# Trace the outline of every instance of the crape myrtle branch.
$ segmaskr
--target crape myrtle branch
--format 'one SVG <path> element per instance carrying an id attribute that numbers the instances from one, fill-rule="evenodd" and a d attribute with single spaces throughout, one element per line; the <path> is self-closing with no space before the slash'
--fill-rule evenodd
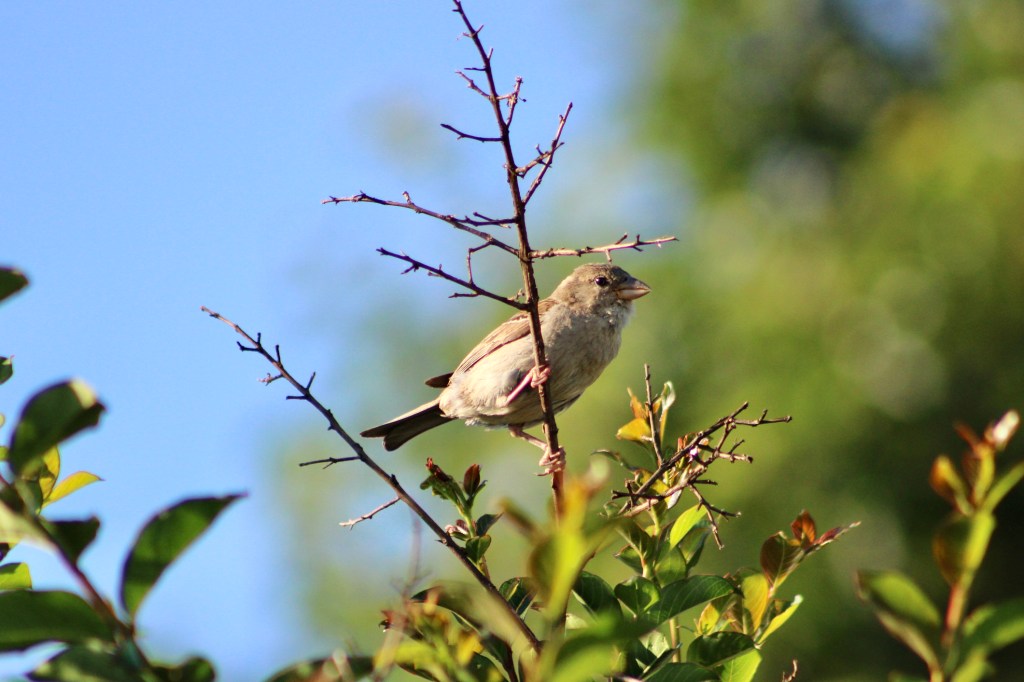
<path id="1" fill-rule="evenodd" d="M 740 440 L 725 449 L 728 439 L 736 429 L 742 426 L 754 427 L 766 424 L 791 422 L 791 417 L 767 418 L 767 409 L 755 420 L 741 420 L 736 417 L 750 405 L 746 403 L 705 429 L 684 439 L 680 438 L 677 449 L 671 457 L 664 459 L 660 449 L 658 430 L 653 417 L 653 395 L 651 390 L 649 369 L 645 366 L 645 382 L 647 386 L 647 407 L 651 416 L 649 425 L 652 431 L 656 457 L 660 464 L 655 471 L 645 482 L 634 490 L 627 484 L 627 491 L 613 491 L 612 499 L 628 499 L 618 513 L 629 518 L 646 511 L 659 502 L 674 497 L 687 488 L 696 498 L 700 507 L 704 509 L 718 547 L 724 547 L 720 537 L 717 515 L 726 518 L 738 516 L 739 512 L 730 512 L 712 505 L 699 490 L 699 485 L 717 485 L 714 481 L 702 478 L 714 461 L 723 459 L 732 462 L 752 462 L 752 457 L 735 451 L 744 441 Z M 681 477 L 664 491 L 657 493 L 651 492 L 652 485 L 686 459 Z M 711 445 L 710 436 L 721 431 L 717 444 Z"/>
<path id="2" fill-rule="evenodd" d="M 401 497 L 396 497 L 385 503 L 380 505 L 371 511 L 339 524 L 342 527 L 352 528 L 359 523 L 363 521 L 372 519 L 376 514 L 392 506 L 401 500 Z"/>
<path id="3" fill-rule="evenodd" d="M 372 203 L 382 205 L 409 209 L 416 213 L 426 215 L 446 223 L 457 229 L 470 233 L 484 241 L 512 254 L 518 254 L 518 250 L 513 246 L 498 239 L 492 235 L 476 228 L 489 225 L 506 226 L 515 224 L 515 218 L 503 219 L 493 219 L 481 217 L 481 221 L 466 217 L 458 218 L 451 214 L 445 214 L 425 208 L 412 201 L 408 192 L 403 192 L 404 201 L 398 201 L 388 200 L 372 196 L 361 191 L 354 195 L 343 197 L 331 196 L 321 202 L 322 204 L 357 203 Z"/>
<path id="4" fill-rule="evenodd" d="M 342 438 L 358 459 L 367 466 L 393 490 L 399 499 L 407 505 L 424 523 L 445 547 L 451 550 L 479 584 L 503 607 L 535 651 L 540 651 L 540 644 L 536 636 L 503 597 L 493 583 L 474 565 L 465 552 L 423 508 L 409 494 L 399 482 L 396 476 L 385 471 L 366 453 L 365 449 L 346 432 L 331 410 L 324 406 L 311 392 L 312 377 L 305 385 L 298 381 L 284 366 L 279 345 L 272 354 L 263 343 L 259 333 L 255 339 L 233 321 L 204 306 L 200 310 L 232 328 L 247 341 L 249 345 L 238 342 L 239 349 L 244 352 L 255 352 L 269 362 L 278 373 L 278 377 L 287 381 L 298 393 L 287 398 L 305 401 L 314 407 L 328 422 L 328 429 Z M 350 461 L 351 457 L 318 460 L 327 465 L 339 462 Z"/>
<path id="5" fill-rule="evenodd" d="M 509 132 L 510 117 L 506 119 L 502 111 L 502 98 L 497 88 L 492 67 L 492 52 L 485 49 L 479 37 L 481 28 L 475 27 L 469 19 L 460 0 L 453 0 L 454 10 L 462 20 L 467 30 L 463 35 L 471 40 L 478 53 L 481 65 L 476 70 L 483 74 L 486 80 L 486 91 L 472 82 L 473 89 L 487 99 L 494 115 L 505 157 L 506 180 L 510 190 L 516 229 L 519 239 L 518 255 L 522 271 L 527 308 L 534 348 L 535 371 L 539 374 L 548 367 L 541 330 L 538 304 L 540 300 L 535 279 L 526 225 L 526 206 L 519 183 L 520 179 Z M 538 399 L 544 416 L 543 425 L 549 455 L 553 457 L 562 452 L 559 446 L 553 406 L 545 382 L 537 386 Z M 555 513 L 559 516 L 562 504 L 563 474 L 562 470 L 554 469 L 552 473 L 552 488 L 555 500 Z M 565 123 L 564 116 L 558 128 L 558 137 Z M 508 100 L 513 107 L 519 98 L 517 94 L 515 98 Z M 518 94 L 518 83 L 514 92 Z"/>
<path id="6" fill-rule="evenodd" d="M 531 251 L 532 259 L 540 259 L 563 256 L 578 257 L 595 253 L 604 253 L 608 261 L 611 262 L 611 252 L 628 249 L 640 251 L 646 246 L 655 246 L 659 248 L 666 243 L 678 241 L 676 236 L 668 236 L 650 240 L 642 240 L 639 234 L 631 241 L 626 241 L 629 237 L 628 232 L 614 243 L 603 246 L 595 247 L 588 246 L 579 249 L 563 248 L 555 248 L 544 250 Z"/>
<path id="7" fill-rule="evenodd" d="M 559 116 L 559 123 L 554 137 L 546 152 L 542 152 L 532 161 L 521 169 L 517 168 L 513 163 L 512 157 L 508 156 L 510 167 L 514 169 L 517 176 L 524 177 L 530 168 L 539 165 L 540 171 L 533 180 L 522 201 L 524 205 L 528 204 L 545 177 L 553 162 L 555 153 L 562 145 L 560 139 L 573 106 L 571 101 L 563 114 Z"/>
<path id="8" fill-rule="evenodd" d="M 409 267 L 404 270 L 402 274 L 421 269 L 427 271 L 430 276 L 438 277 L 457 284 L 471 291 L 471 294 L 458 293 L 450 295 L 452 297 L 485 296 L 520 310 L 525 310 L 528 306 L 513 297 L 505 297 L 480 287 L 473 281 L 470 257 L 467 255 L 467 268 L 469 272 L 469 279 L 465 280 L 444 271 L 440 265 L 436 267 L 424 263 L 403 253 L 395 253 L 383 248 L 377 248 L 378 253 L 409 263 Z M 484 247 L 480 246 L 476 250 Z"/>

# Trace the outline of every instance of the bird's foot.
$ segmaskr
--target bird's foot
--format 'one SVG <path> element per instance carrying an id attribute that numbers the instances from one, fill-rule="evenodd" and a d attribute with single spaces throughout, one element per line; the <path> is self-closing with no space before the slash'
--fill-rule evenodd
<path id="1" fill-rule="evenodd" d="M 545 446 L 545 453 L 539 461 L 538 465 L 544 468 L 544 472 L 538 475 L 546 476 L 559 472 L 564 471 L 566 464 L 566 453 L 565 449 L 560 447 L 555 453 L 550 453 Z"/>
<path id="2" fill-rule="evenodd" d="M 547 381 L 551 373 L 551 369 L 549 365 L 544 365 L 539 368 L 535 366 L 527 373 L 509 395 L 505 397 L 504 402 L 505 406 L 510 404 L 528 387 L 535 389 Z"/>
<path id="3" fill-rule="evenodd" d="M 522 425 L 509 425 L 508 427 L 510 434 L 514 437 L 525 441 L 533 445 L 546 451 L 547 449 L 547 443 L 544 441 L 524 431 Z"/>

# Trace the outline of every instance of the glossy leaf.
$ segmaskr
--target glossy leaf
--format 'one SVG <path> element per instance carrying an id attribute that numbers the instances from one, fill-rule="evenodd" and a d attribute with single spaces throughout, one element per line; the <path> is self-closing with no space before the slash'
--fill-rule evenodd
<path id="1" fill-rule="evenodd" d="M 638 616 L 647 611 L 660 597 L 659 590 L 653 582 L 641 576 L 635 576 L 614 587 L 614 594 L 618 600 Z"/>
<path id="2" fill-rule="evenodd" d="M 743 578 L 740 585 L 743 596 L 742 602 L 744 610 L 749 614 L 752 628 L 756 629 L 760 627 L 762 619 L 768 606 L 770 589 L 768 579 L 761 573 L 753 573 Z"/>
<path id="3" fill-rule="evenodd" d="M 771 605 L 768 616 L 768 625 L 758 639 L 759 643 L 764 641 L 770 635 L 781 627 L 795 612 L 802 602 L 802 596 L 797 595 L 791 600 L 774 600 Z"/>
<path id="4" fill-rule="evenodd" d="M 536 596 L 536 588 L 532 586 L 527 578 L 519 577 L 508 579 L 498 587 L 499 592 L 502 596 L 513 608 L 520 616 L 529 608 Z"/>
<path id="5" fill-rule="evenodd" d="M 13 360 L 9 357 L 0 356 L 0 384 L 2 384 L 9 380 L 13 375 Z M 2 425 L 3 421 L 0 421 L 0 425 Z"/>
<path id="6" fill-rule="evenodd" d="M 72 643 L 82 642 L 91 639 L 110 640 L 111 632 L 103 621 L 81 597 L 72 593 L 60 591 L 17 590 L 0 593 L 0 651 L 20 651 L 41 643 L 54 641 Z"/>
<path id="7" fill-rule="evenodd" d="M 761 653 L 756 649 L 751 648 L 728 660 L 714 669 L 719 673 L 721 682 L 752 682 L 762 659 Z"/>
<path id="8" fill-rule="evenodd" d="M 601 577 L 583 570 L 578 577 L 573 589 L 575 595 L 591 614 L 595 614 L 609 610 L 622 615 L 620 604 L 613 591 L 612 587 Z"/>
<path id="9" fill-rule="evenodd" d="M 217 498 L 198 498 L 185 500 L 159 513 L 150 520 L 139 534 L 123 567 L 121 582 L 121 603 L 129 614 L 134 616 L 143 600 L 166 569 L 182 552 L 206 530 L 226 507 L 240 497 L 238 494 Z"/>
<path id="10" fill-rule="evenodd" d="M 28 279 L 21 270 L 15 268 L 5 267 L 0 267 L 0 301 L 4 300 L 28 285 Z"/>
<path id="11" fill-rule="evenodd" d="M 737 656 L 754 649 L 754 642 L 749 636 L 734 632 L 719 632 L 696 638 L 690 645 L 687 651 L 687 660 L 708 667 L 718 666 Z"/>
<path id="12" fill-rule="evenodd" d="M 8 458 L 15 472 L 19 473 L 53 447 L 82 430 L 97 424 L 104 407 L 90 387 L 80 380 L 72 380 L 51 386 L 34 395 L 25 406 L 16 424 L 9 449 Z"/>
<path id="13" fill-rule="evenodd" d="M 23 563 L 11 563 L 0 565 L 0 591 L 19 589 L 27 589 L 32 587 L 31 575 L 28 564 Z"/>
<path id="14" fill-rule="evenodd" d="M 658 625 L 693 607 L 716 598 L 732 593 L 734 589 L 731 583 L 719 576 L 707 575 L 698 575 L 674 582 L 662 588 L 660 599 L 644 613 L 644 617 L 652 623 Z"/>
<path id="15" fill-rule="evenodd" d="M 465 548 L 468 558 L 473 562 L 477 564 L 482 560 L 491 543 L 491 536 L 487 535 L 477 537 L 469 538 L 466 542 Z"/>
<path id="16" fill-rule="evenodd" d="M 885 628 L 902 641 L 933 669 L 939 667 L 936 646 L 941 620 L 939 611 L 914 582 L 900 573 L 889 571 L 860 571 L 857 575 L 858 595 L 872 605 L 878 618 Z"/>
<path id="17" fill-rule="evenodd" d="M 669 545 L 673 547 L 677 546 L 696 525 L 706 518 L 706 514 L 700 505 L 695 505 L 681 513 L 672 526 L 669 533 Z"/>

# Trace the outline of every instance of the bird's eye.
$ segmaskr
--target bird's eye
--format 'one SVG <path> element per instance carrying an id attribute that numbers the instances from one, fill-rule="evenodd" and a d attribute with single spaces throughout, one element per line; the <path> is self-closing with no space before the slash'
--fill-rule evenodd
<path id="1" fill-rule="evenodd" d="M 594 283 L 600 287 L 604 287 L 608 285 L 610 280 L 603 276 L 599 276 L 594 279 Z"/>

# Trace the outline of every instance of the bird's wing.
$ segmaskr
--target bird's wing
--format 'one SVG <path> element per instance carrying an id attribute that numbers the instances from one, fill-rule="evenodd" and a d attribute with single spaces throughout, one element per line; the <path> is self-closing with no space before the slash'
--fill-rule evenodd
<path id="1" fill-rule="evenodd" d="M 484 338 L 460 363 L 453 373 L 457 374 L 467 371 L 482 359 L 501 347 L 522 339 L 530 334 L 530 326 L 529 315 L 525 310 L 517 313 L 500 325 Z M 538 303 L 538 313 L 542 316 L 557 302 L 551 299 L 544 299 Z"/>

